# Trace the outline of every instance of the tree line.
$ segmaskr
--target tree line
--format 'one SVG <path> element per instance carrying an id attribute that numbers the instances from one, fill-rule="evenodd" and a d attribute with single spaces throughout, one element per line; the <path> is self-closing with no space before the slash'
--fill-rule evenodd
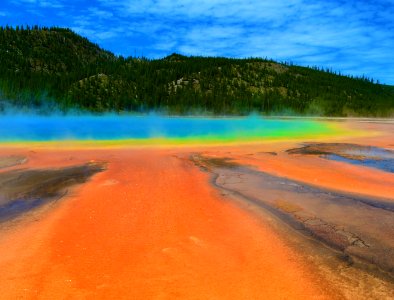
<path id="1" fill-rule="evenodd" d="M 290 114 L 336 116 L 392 116 L 394 112 L 394 87 L 378 84 L 372 78 L 344 76 L 329 69 L 310 68 L 297 66 L 290 63 L 278 63 L 268 59 L 257 58 L 237 59 L 218 57 L 188 57 L 178 54 L 173 54 L 161 59 L 116 56 L 68 29 L 55 27 L 0 27 L 0 98 L 18 106 L 39 106 L 52 102 L 65 111 L 75 108 L 97 112 L 114 111 L 118 112 L 129 111 L 141 112 L 157 110 L 175 114 L 200 113 L 213 114 L 247 114 L 251 112 L 258 112 L 264 114 Z"/>

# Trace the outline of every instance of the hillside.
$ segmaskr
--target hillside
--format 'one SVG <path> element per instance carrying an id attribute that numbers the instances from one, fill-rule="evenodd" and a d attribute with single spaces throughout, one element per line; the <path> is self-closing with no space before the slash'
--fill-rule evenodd
<path id="1" fill-rule="evenodd" d="M 253 58 L 249 59 L 233 59 L 217 57 L 188 57 L 176 54 L 157 60 L 118 57 L 67 29 L 59 28 L 0 28 L 0 98 L 17 106 L 41 106 L 49 102 L 54 103 L 65 110 L 69 108 L 81 108 L 96 112 L 111 111 L 138 111 L 158 110 L 176 114 L 195 113 L 233 114 L 246 114 L 253 111 L 268 114 L 299 114 L 333 116 L 394 116 L 394 87 L 377 84 L 366 78 L 353 78 L 328 71 L 283 64 L 269 60 Z"/>

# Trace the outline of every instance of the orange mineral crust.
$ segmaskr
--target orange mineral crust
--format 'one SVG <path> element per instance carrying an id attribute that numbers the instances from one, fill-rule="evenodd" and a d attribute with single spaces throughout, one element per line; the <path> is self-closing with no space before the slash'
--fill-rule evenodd
<path id="1" fill-rule="evenodd" d="M 91 160 L 108 161 L 108 169 L 94 176 L 92 180 L 70 191 L 68 195 L 44 212 L 38 212 L 1 228 L 0 243 L 0 294 L 2 299 L 318 299 L 333 298 L 322 285 L 322 281 L 311 266 L 307 265 L 301 256 L 288 247 L 265 221 L 249 214 L 221 196 L 209 183 L 209 175 L 202 172 L 187 160 L 179 158 L 169 150 L 118 150 L 98 151 L 42 151 L 28 154 L 30 161 L 26 166 L 33 167 L 62 166 Z"/>
<path id="2" fill-rule="evenodd" d="M 242 164 L 248 164 L 256 167 L 260 170 L 271 174 L 296 180 L 320 187 L 341 191 L 372 196 L 376 196 L 384 198 L 388 201 L 393 201 L 394 189 L 394 174 L 371 168 L 367 168 L 348 164 L 341 162 L 331 161 L 315 156 L 289 155 L 285 153 L 281 153 L 276 156 L 260 155 L 253 157 L 237 157 L 236 161 Z"/>

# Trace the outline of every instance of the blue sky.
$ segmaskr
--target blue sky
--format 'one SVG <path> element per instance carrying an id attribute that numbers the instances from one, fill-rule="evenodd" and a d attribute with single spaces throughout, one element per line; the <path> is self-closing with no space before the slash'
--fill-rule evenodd
<path id="1" fill-rule="evenodd" d="M 243 57 L 266 57 L 281 61 L 290 61 L 300 65 L 321 66 L 353 75 L 365 75 L 383 83 L 394 84 L 394 0 L 314 0 L 198 0 L 116 0 L 92 0 L 88 1 L 64 0 L 2 0 L 0 4 L 0 25 L 39 25 L 68 27 L 116 54 L 126 56 L 133 55 L 157 58 L 176 52 L 188 55 Z"/>

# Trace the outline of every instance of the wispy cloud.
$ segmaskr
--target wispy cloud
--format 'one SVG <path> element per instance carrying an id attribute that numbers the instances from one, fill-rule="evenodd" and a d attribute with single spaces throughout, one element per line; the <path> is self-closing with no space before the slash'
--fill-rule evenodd
<path id="1" fill-rule="evenodd" d="M 93 7 L 89 7 L 88 10 L 89 15 L 92 17 L 98 18 L 101 19 L 109 19 L 113 17 L 114 15 L 113 13 L 107 10 L 97 9 L 99 8 Z"/>
<path id="2" fill-rule="evenodd" d="M 305 65 L 317 65 L 335 69 L 347 74 L 364 75 L 380 79 L 380 81 L 394 84 L 394 60 L 390 57 L 394 50 L 394 4 L 392 0 L 359 1 L 355 0 L 335 0 L 331 1 L 317 0 L 201 0 L 101 0 L 90 1 L 62 0 L 9 0 L 4 10 L 23 8 L 44 14 L 46 24 L 70 27 L 115 53 L 126 55 L 143 54 L 150 57 L 159 57 L 174 52 L 195 55 L 216 55 L 236 57 L 260 56 Z M 43 19 L 32 13 L 20 14 L 19 24 L 27 22 L 22 17 L 27 17 L 29 23 L 41 23 Z M 16 25 L 17 19 L 11 21 Z"/>
<path id="3" fill-rule="evenodd" d="M 10 2 L 17 4 L 21 4 L 28 3 L 35 4 L 39 1 L 37 0 L 13 0 Z"/>
<path id="4" fill-rule="evenodd" d="M 45 7 L 54 8 L 63 8 L 64 6 L 65 1 L 57 0 L 12 0 L 11 2 L 15 4 L 32 4 L 40 7 L 47 8 Z"/>
<path id="5" fill-rule="evenodd" d="M 39 5 L 42 7 L 56 8 L 60 9 L 65 7 L 65 3 L 64 5 L 61 1 L 56 1 L 52 0 L 48 1 L 44 0 L 40 0 L 42 1 L 39 1 Z"/>

